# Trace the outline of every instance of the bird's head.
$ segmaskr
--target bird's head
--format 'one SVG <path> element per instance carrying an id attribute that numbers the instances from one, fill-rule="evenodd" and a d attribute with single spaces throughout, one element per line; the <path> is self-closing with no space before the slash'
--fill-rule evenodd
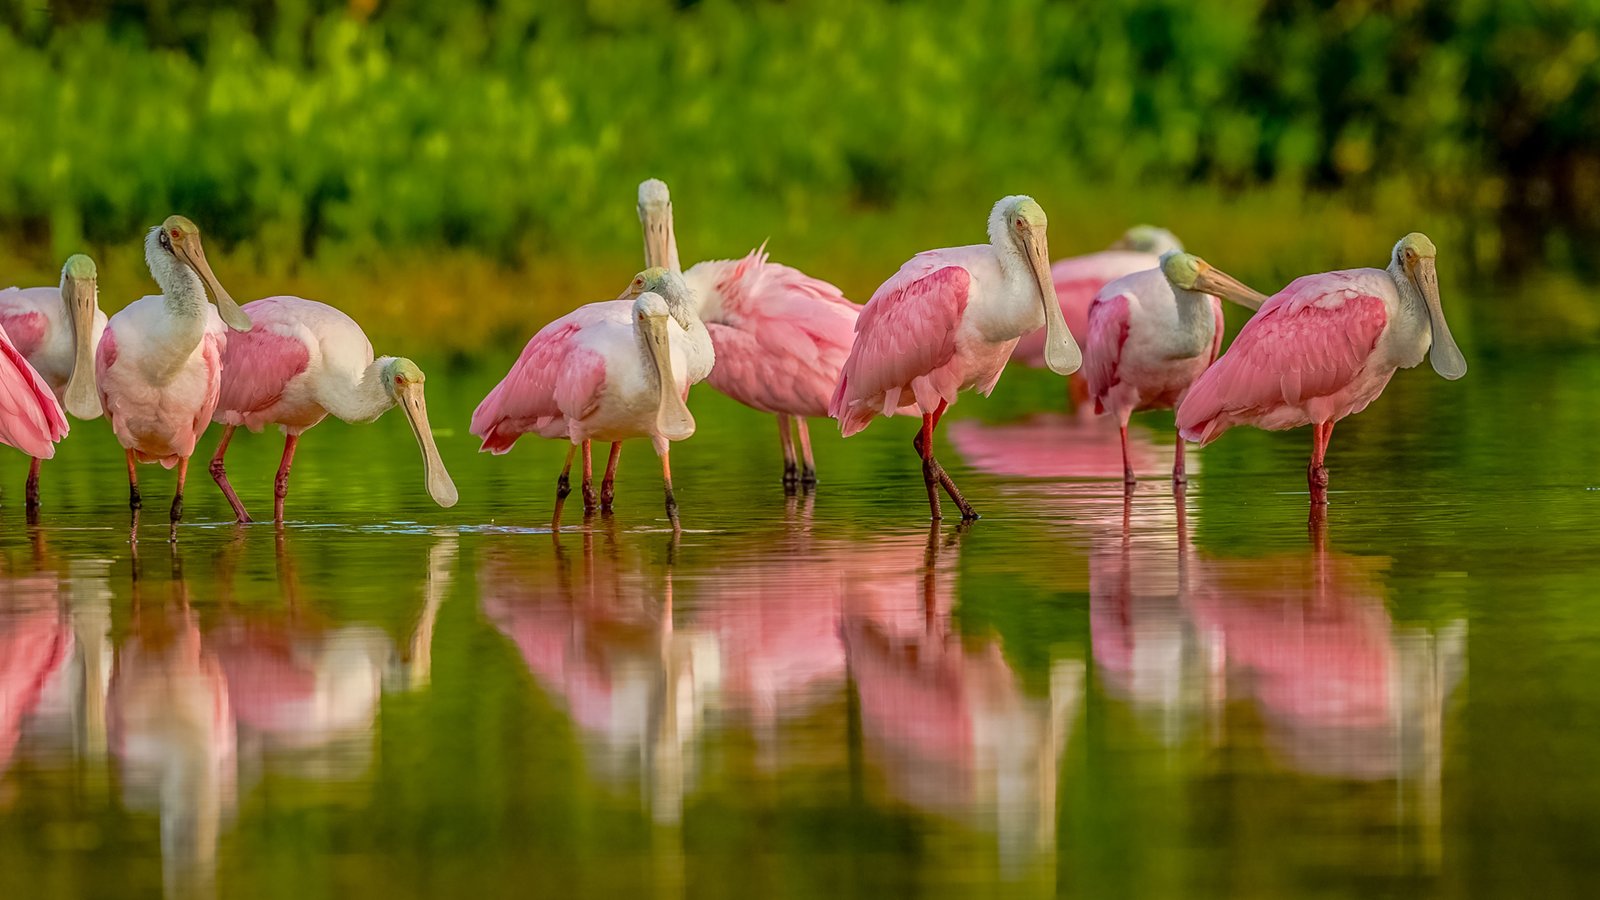
<path id="1" fill-rule="evenodd" d="M 223 321 L 235 331 L 248 331 L 252 327 L 249 319 L 218 281 L 206 259 L 198 227 L 189 219 L 180 215 L 172 215 L 160 226 L 152 230 L 146 246 L 146 257 L 152 272 L 160 283 L 165 272 L 171 271 L 172 260 L 193 271 L 209 289 Z"/>
<path id="2" fill-rule="evenodd" d="M 382 359 L 380 368 L 385 390 L 406 417 L 423 456 L 427 488 L 434 501 L 445 508 L 454 506 L 459 498 L 458 492 L 440 457 L 428 418 L 424 389 L 425 377 L 423 371 L 411 359 L 400 357 Z"/>
<path id="3" fill-rule="evenodd" d="M 680 393 L 672 363 L 670 336 L 671 311 L 667 299 L 653 291 L 646 291 L 638 295 L 633 305 L 634 327 L 644 343 L 648 361 L 658 376 L 659 395 L 656 422 L 657 431 L 668 440 L 675 441 L 685 439 L 694 433 L 696 424 Z"/>
<path id="4" fill-rule="evenodd" d="M 1162 273 L 1177 291 L 1207 294 L 1229 300 L 1252 310 L 1258 309 L 1268 298 L 1195 255 L 1177 250 L 1170 250 L 1162 255 L 1160 266 Z"/>
<path id="5" fill-rule="evenodd" d="M 94 331 L 98 311 L 97 269 L 92 259 L 84 254 L 74 254 L 67 259 L 62 271 L 60 290 L 64 308 L 74 336 L 74 363 L 64 395 L 64 402 L 68 412 L 80 419 L 97 418 L 102 412 L 94 377 Z"/>
<path id="6" fill-rule="evenodd" d="M 1437 248 L 1425 234 L 1413 232 L 1403 237 L 1393 248 L 1390 270 L 1393 278 L 1406 280 L 1424 302 L 1429 319 L 1431 342 L 1429 354 L 1430 364 L 1443 377 L 1452 380 L 1462 377 L 1466 372 L 1467 366 L 1463 355 L 1453 338 L 1443 313 L 1436 267 Z"/>
<path id="7" fill-rule="evenodd" d="M 1174 250 L 1183 250 L 1183 245 L 1175 235 L 1167 229 L 1147 224 L 1140 224 L 1129 228 L 1109 249 L 1148 253 L 1160 256 Z"/>
<path id="8" fill-rule="evenodd" d="M 1047 218 L 1041 206 L 1029 196 L 1016 195 L 1002 198 L 992 210 L 989 222 L 990 244 L 1001 257 L 1019 260 L 1035 281 L 1043 313 L 1046 333 L 1045 352 L 1046 364 L 1057 374 L 1066 375 L 1076 371 L 1081 364 L 1081 352 L 1066 326 L 1051 276 L 1047 234 Z"/>
<path id="9" fill-rule="evenodd" d="M 646 265 L 679 268 L 673 232 L 672 209 L 669 190 L 662 180 L 651 178 L 639 184 L 637 208 L 644 237 Z"/>

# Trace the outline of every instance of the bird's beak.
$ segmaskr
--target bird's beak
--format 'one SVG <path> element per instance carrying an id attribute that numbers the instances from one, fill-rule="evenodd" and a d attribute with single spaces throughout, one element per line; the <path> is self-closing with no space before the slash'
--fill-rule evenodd
<path id="1" fill-rule="evenodd" d="M 68 277 L 63 288 L 63 301 L 73 329 L 75 351 L 72 371 L 65 392 L 65 405 L 69 413 L 80 419 L 94 419 L 103 414 L 95 381 L 95 348 L 93 338 L 97 307 L 97 279 Z"/>
<path id="2" fill-rule="evenodd" d="M 653 203 L 639 208 L 639 213 L 644 235 L 645 262 L 646 268 L 659 266 L 680 272 L 673 233 L 673 223 L 670 203 Z"/>
<path id="3" fill-rule="evenodd" d="M 1048 367 L 1058 375 L 1068 375 L 1078 370 L 1082 364 L 1081 351 L 1066 325 L 1051 275 L 1049 255 L 1046 236 L 1043 231 L 1027 228 L 1021 236 L 1025 251 L 1038 283 L 1040 300 L 1044 311 L 1046 336 L 1045 356 Z"/>
<path id="4" fill-rule="evenodd" d="M 1414 285 L 1425 300 L 1429 316 L 1432 342 L 1429 354 L 1430 362 L 1437 373 L 1449 380 L 1459 379 L 1466 373 L 1467 364 L 1449 329 L 1443 313 L 1439 291 L 1435 260 L 1431 258 L 1421 258 L 1407 267 L 1408 273 Z"/>
<path id="5" fill-rule="evenodd" d="M 678 389 L 672 367 L 669 339 L 669 316 L 647 316 L 644 321 L 650 354 L 659 376 L 660 396 L 657 417 L 657 428 L 661 435 L 671 441 L 683 440 L 693 435 L 696 424 Z"/>
<path id="6" fill-rule="evenodd" d="M 1232 276 L 1203 261 L 1195 281 L 1195 290 L 1218 297 L 1256 311 L 1269 297 L 1242 283 Z"/>
<path id="7" fill-rule="evenodd" d="M 428 491 L 437 504 L 447 508 L 455 505 L 459 498 L 457 490 L 440 457 L 429 423 L 425 400 L 423 384 L 419 382 L 409 382 L 398 391 L 399 404 L 406 416 L 421 450 L 425 466 Z"/>
<path id="8" fill-rule="evenodd" d="M 250 319 L 222 286 L 209 266 L 198 234 L 191 234 L 187 239 L 173 242 L 173 249 L 176 255 L 192 268 L 209 287 L 219 311 L 220 316 L 226 325 L 236 331 L 245 332 L 251 329 Z"/>

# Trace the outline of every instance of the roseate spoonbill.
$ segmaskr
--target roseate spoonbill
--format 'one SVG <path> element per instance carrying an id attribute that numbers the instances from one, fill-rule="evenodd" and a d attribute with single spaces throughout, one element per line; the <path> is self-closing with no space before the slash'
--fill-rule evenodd
<path id="1" fill-rule="evenodd" d="M 913 444 L 922 460 L 932 519 L 941 518 L 938 490 L 941 485 L 960 509 L 963 521 L 978 517 L 934 456 L 932 438 L 936 424 L 961 390 L 973 388 L 987 395 L 995 385 L 1019 336 L 1045 324 L 1047 364 L 1058 375 L 1077 371 L 1082 357 L 1064 322 L 1048 267 L 1047 220 L 1043 209 L 1028 196 L 1009 196 L 997 202 L 988 220 L 990 243 L 926 251 L 912 258 L 874 294 L 859 318 L 855 340 L 828 410 L 847 437 L 865 428 L 875 415 L 891 415 L 901 406 L 916 404 L 924 422 Z"/>
<path id="2" fill-rule="evenodd" d="M 1097 413 L 1115 415 L 1122 435 L 1124 484 L 1134 486 L 1135 475 L 1127 447 L 1127 426 L 1132 411 L 1174 408 L 1196 378 L 1211 364 L 1220 350 L 1225 328 L 1220 296 L 1255 310 L 1267 297 L 1216 270 L 1196 256 L 1172 250 L 1161 258 L 1160 267 L 1118 278 L 1101 289 L 1090 308 L 1083 372 Z M 1186 483 L 1183 440 L 1181 434 L 1174 442 L 1173 484 Z"/>
<path id="3" fill-rule="evenodd" d="M 90 257 L 76 253 L 65 262 L 58 287 L 16 288 L 0 291 L 0 330 L 4 331 L 68 412 L 80 419 L 96 419 L 102 414 L 93 376 L 93 353 L 106 327 L 106 315 L 98 308 L 96 266 Z M 26 490 L 26 505 L 30 511 L 38 509 L 40 457 L 32 459 Z"/>
<path id="4" fill-rule="evenodd" d="M 284 452 L 275 482 L 274 521 L 281 524 L 291 465 L 300 436 L 330 414 L 348 423 L 369 423 L 396 405 L 403 410 L 421 449 L 429 494 L 441 507 L 452 507 L 458 500 L 457 491 L 441 459 L 430 429 L 424 393 L 424 373 L 408 358 L 386 356 L 375 359 L 373 348 L 359 325 L 343 312 L 319 302 L 288 295 L 255 300 L 243 308 L 253 324 L 249 332 L 230 338 L 222 355 L 222 384 L 213 419 L 226 427 L 209 467 L 211 475 L 226 496 L 240 524 L 252 521 L 225 475 L 224 456 L 236 428 L 242 425 L 257 433 L 267 424 L 277 424 L 285 437 Z"/>
<path id="5" fill-rule="evenodd" d="M 1466 363 L 1449 330 L 1440 303 L 1433 241 L 1419 233 L 1410 233 L 1396 243 L 1388 269 L 1354 269 L 1302 276 L 1274 295 L 1242 329 L 1227 352 L 1195 382 L 1177 410 L 1177 426 L 1183 438 L 1205 445 L 1232 426 L 1245 423 L 1267 430 L 1283 430 L 1307 424 L 1315 426 L 1313 450 L 1307 471 L 1313 502 L 1325 502 L 1328 476 L 1323 459 L 1336 421 L 1359 412 L 1378 397 L 1397 369 L 1415 367 L 1426 354 L 1437 373 L 1452 381 L 1465 375 Z"/>
<path id="6" fill-rule="evenodd" d="M 0 443 L 17 448 L 35 460 L 53 458 L 56 443 L 67 435 L 69 427 L 62 409 L 45 381 L 10 340 L 4 328 L 0 326 Z"/>
<path id="7" fill-rule="evenodd" d="M 249 331 L 250 320 L 216 279 L 205 257 L 198 228 L 187 218 L 175 214 L 149 233 L 145 242 L 146 263 L 163 294 L 143 297 L 112 316 L 97 350 L 96 373 L 103 409 L 126 454 L 131 508 L 136 516 L 142 504 L 135 462 L 158 463 L 167 468 L 178 467 L 178 482 L 170 512 L 170 540 L 175 541 L 183 507 L 183 489 L 189 460 L 197 440 L 211 419 L 221 387 L 221 356 L 227 340 L 226 330 Z M 215 311 L 206 302 L 207 285 L 217 304 Z"/>
<path id="8" fill-rule="evenodd" d="M 671 483 L 669 442 L 690 438 L 696 425 L 685 403 L 689 387 L 705 378 L 714 362 L 714 351 L 705 328 L 696 315 L 688 287 L 680 275 L 656 266 L 638 274 L 622 297 L 632 302 L 626 319 L 618 315 L 615 302 L 586 305 L 544 327 L 530 341 L 511 370 L 474 411 L 471 432 L 484 440 L 480 450 L 505 454 L 522 434 L 532 432 L 548 438 L 567 438 L 573 444 L 558 482 L 557 519 L 562 501 L 570 490 L 568 479 L 574 453 L 581 447 L 583 454 L 583 487 L 586 513 L 594 508 L 590 440 L 614 443 L 605 479 L 608 488 L 614 477 L 618 447 L 622 440 L 649 437 L 661 459 L 668 517 L 677 528 L 679 515 Z"/>
<path id="9" fill-rule="evenodd" d="M 764 245 L 739 260 L 704 260 L 683 273 L 715 348 L 717 363 L 707 380 L 714 389 L 751 408 L 776 415 L 784 459 L 784 486 L 813 486 L 817 479 L 806 418 L 826 416 L 833 389 L 853 342 L 855 326 L 861 307 L 849 301 L 836 286 L 787 266 L 769 262 Z M 638 186 L 638 211 L 644 233 L 646 265 L 681 271 L 674 233 L 670 195 L 665 182 L 651 178 Z M 794 441 L 797 432 L 803 464 L 797 465 Z"/>
<path id="10" fill-rule="evenodd" d="M 1051 274 L 1067 327 L 1082 350 L 1086 350 L 1089 308 L 1098 291 L 1111 281 L 1126 275 L 1159 267 L 1161 255 L 1172 250 L 1183 250 L 1183 244 L 1167 229 L 1149 225 L 1138 225 L 1129 229 L 1107 250 L 1056 261 L 1051 267 Z M 1044 368 L 1044 334 L 1042 328 L 1020 337 L 1011 359 L 1033 368 Z M 1075 390 L 1074 400 L 1082 403 L 1088 396 L 1083 392 L 1083 374 L 1080 370 L 1071 380 Z"/>

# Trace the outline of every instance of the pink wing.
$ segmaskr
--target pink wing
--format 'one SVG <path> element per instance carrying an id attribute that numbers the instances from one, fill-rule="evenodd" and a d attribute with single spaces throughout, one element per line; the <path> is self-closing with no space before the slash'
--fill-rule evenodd
<path id="1" fill-rule="evenodd" d="M 211 422 L 219 401 L 223 378 L 222 369 L 222 360 L 230 341 L 219 317 L 213 317 L 214 328 L 209 328 L 203 340 L 202 360 L 206 368 L 207 392 L 193 422 L 195 436 L 202 435 Z"/>
<path id="2" fill-rule="evenodd" d="M 9 314 L 0 314 L 0 329 L 6 333 L 16 350 L 24 357 L 32 357 L 37 351 L 44 340 L 48 326 L 45 316 L 36 310 L 24 310 L 12 309 Z"/>
<path id="3" fill-rule="evenodd" d="M 848 436 L 863 429 L 874 415 L 891 412 L 901 405 L 902 392 L 914 390 L 917 402 L 925 407 L 938 396 L 951 400 L 960 384 L 929 383 L 929 377 L 951 360 L 956 352 L 956 335 L 968 300 L 970 273 L 963 267 L 941 264 L 941 251 L 933 251 L 914 258 L 876 292 L 858 318 L 855 342 L 844 365 L 828 413 L 840 421 L 842 434 Z"/>
<path id="4" fill-rule="evenodd" d="M 69 427 L 61 407 L 46 383 L 11 342 L 5 331 L 0 328 L 0 442 L 18 449 L 34 458 L 48 459 L 54 456 L 54 444 L 66 436 Z"/>
<path id="5" fill-rule="evenodd" d="M 522 434 L 534 431 L 548 437 L 558 437 L 565 418 L 581 419 L 595 410 L 605 377 L 604 360 L 598 355 L 574 344 L 582 324 L 569 315 L 546 326 L 532 338 L 507 375 L 479 405 L 472 416 L 471 433 L 483 439 L 480 450 L 503 455 Z"/>
<path id="6" fill-rule="evenodd" d="M 1127 251 L 1103 251 L 1057 261 L 1051 266 L 1052 279 L 1066 324 L 1080 348 L 1086 347 L 1089 327 L 1089 311 L 1095 297 L 1104 286 L 1123 276 L 1157 267 L 1160 259 L 1157 255 Z M 1019 338 L 1011 359 L 1036 368 L 1045 368 L 1045 335 L 1042 327 Z"/>
<path id="7" fill-rule="evenodd" d="M 277 403 L 292 380 L 307 370 L 310 357 L 308 347 L 297 337 L 280 333 L 258 322 L 250 331 L 230 336 L 222 356 L 222 381 L 217 410 L 217 421 L 232 425 L 243 424 L 247 414 L 266 410 Z"/>
<path id="8" fill-rule="evenodd" d="M 1348 385 L 1360 372 L 1388 324 L 1385 300 L 1365 292 L 1351 292 L 1347 283 L 1329 281 L 1328 275 L 1299 278 L 1270 300 L 1242 329 L 1230 349 L 1195 381 L 1177 411 L 1177 426 L 1185 440 L 1206 444 L 1232 425 L 1253 420 L 1280 407 L 1297 406 L 1309 399 L 1331 395 Z"/>
<path id="9" fill-rule="evenodd" d="M 1119 292 L 1109 296 L 1099 296 L 1090 308 L 1088 314 L 1088 328 L 1083 354 L 1083 370 L 1090 394 L 1094 399 L 1096 413 L 1105 413 L 1104 398 L 1119 382 L 1118 370 L 1123 349 L 1129 333 L 1129 297 L 1124 293 Z"/>
<path id="10" fill-rule="evenodd" d="M 746 405 L 767 412 L 823 417 L 854 339 L 855 327 L 861 308 L 845 299 L 837 287 L 787 266 L 768 262 L 761 248 L 739 261 L 717 285 L 722 301 L 722 322 L 707 322 L 717 359 L 709 378 L 714 388 Z"/>

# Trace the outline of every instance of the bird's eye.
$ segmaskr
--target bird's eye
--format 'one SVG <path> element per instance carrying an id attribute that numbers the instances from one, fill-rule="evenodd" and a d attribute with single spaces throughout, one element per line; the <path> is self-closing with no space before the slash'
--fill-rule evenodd
<path id="1" fill-rule="evenodd" d="M 174 228 L 171 231 L 171 235 L 173 239 L 177 239 L 181 237 L 181 233 L 180 229 Z"/>

